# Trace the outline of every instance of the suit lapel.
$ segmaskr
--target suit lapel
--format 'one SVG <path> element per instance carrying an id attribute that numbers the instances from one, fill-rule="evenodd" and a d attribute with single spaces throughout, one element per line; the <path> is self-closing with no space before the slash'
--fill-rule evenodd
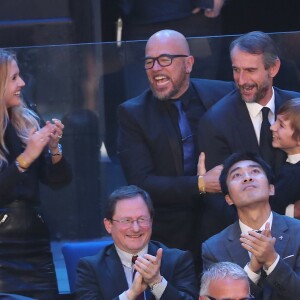
<path id="1" fill-rule="evenodd" d="M 241 232 L 239 224 L 237 220 L 231 227 L 228 236 L 228 243 L 226 246 L 228 254 L 230 258 L 230 261 L 234 262 L 241 266 L 243 268 L 248 263 L 250 258 L 248 253 L 241 245 L 240 238 Z"/>
<path id="2" fill-rule="evenodd" d="M 164 103 L 153 98 L 153 101 L 155 101 L 157 108 L 158 113 L 158 117 L 157 120 L 161 120 L 161 125 L 163 126 L 159 129 L 166 131 L 165 136 L 169 144 L 171 149 L 170 153 L 173 157 L 174 164 L 178 175 L 184 174 L 183 173 L 183 161 L 182 148 L 180 143 L 173 123 L 169 113 L 165 106 L 164 108 L 165 103 Z"/>
<path id="3" fill-rule="evenodd" d="M 128 285 L 124 271 L 122 264 L 114 246 L 112 246 L 107 250 L 106 255 L 106 261 L 105 259 L 107 274 L 104 275 L 108 278 L 109 278 L 110 285 L 113 285 L 113 289 L 114 291 L 118 291 L 118 294 L 120 294 L 124 292 L 124 291 L 128 289 Z"/>
<path id="4" fill-rule="evenodd" d="M 242 100 L 238 94 L 237 93 L 237 97 L 235 100 L 236 104 L 232 105 L 232 120 L 236 119 L 236 127 L 240 137 L 240 140 L 243 141 L 243 146 L 245 150 L 258 152 L 259 150 L 258 146 L 259 147 L 253 124 L 246 105 L 244 101 Z"/>
<path id="5" fill-rule="evenodd" d="M 290 254 L 286 252 L 287 247 L 290 237 L 288 233 L 288 227 L 283 217 L 274 212 L 273 213 L 273 219 L 272 228 L 271 230 L 272 236 L 276 238 L 275 249 L 278 254 L 283 258 L 289 255 Z"/>

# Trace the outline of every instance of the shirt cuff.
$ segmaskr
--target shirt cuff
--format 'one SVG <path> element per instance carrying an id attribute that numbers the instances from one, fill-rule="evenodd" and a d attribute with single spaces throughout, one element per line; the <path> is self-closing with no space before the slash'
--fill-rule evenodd
<path id="1" fill-rule="evenodd" d="M 164 277 L 163 277 L 162 281 L 159 283 L 154 285 L 154 286 L 151 292 L 152 292 L 152 293 L 155 297 L 156 300 L 160 299 L 167 286 L 167 282 L 168 283 Z"/>
<path id="2" fill-rule="evenodd" d="M 129 300 L 126 294 L 126 291 L 125 291 L 120 295 L 119 296 L 119 300 Z"/>
<path id="3" fill-rule="evenodd" d="M 273 270 L 274 270 L 277 265 L 279 261 L 280 257 L 278 254 L 276 259 L 273 263 L 268 269 L 264 268 L 265 271 L 268 276 Z"/>
<path id="4" fill-rule="evenodd" d="M 244 268 L 244 269 L 248 276 L 251 281 L 255 284 L 257 284 L 261 276 L 261 272 L 257 273 L 254 272 L 249 268 L 248 263 Z"/>

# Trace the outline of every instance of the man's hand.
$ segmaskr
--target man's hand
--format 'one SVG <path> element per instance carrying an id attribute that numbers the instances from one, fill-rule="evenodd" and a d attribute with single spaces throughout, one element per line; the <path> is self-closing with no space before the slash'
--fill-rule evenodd
<path id="1" fill-rule="evenodd" d="M 267 269 L 273 264 L 276 259 L 278 255 L 275 250 L 274 247 L 276 240 L 275 238 L 271 236 L 270 225 L 271 224 L 267 223 L 265 229 L 261 234 L 251 230 L 248 234 L 242 234 L 240 239 L 242 247 L 244 248 L 255 256 L 255 260 L 253 257 L 253 261 L 250 261 L 250 267 L 254 272 L 258 272 L 257 267 L 258 269 L 259 265 L 263 266 Z"/>
<path id="2" fill-rule="evenodd" d="M 134 266 L 136 270 L 140 273 L 143 278 L 144 282 L 150 285 L 161 281 L 162 277 L 160 274 L 160 269 L 161 261 L 163 250 L 162 248 L 159 248 L 155 257 L 149 254 L 145 254 L 144 257 L 138 257 L 136 261 Z"/>
<path id="3" fill-rule="evenodd" d="M 205 153 L 201 152 L 199 156 L 197 167 L 197 175 L 199 176 L 203 176 L 203 179 L 205 183 L 205 191 L 211 193 L 217 193 L 221 192 L 221 190 L 219 181 L 219 177 L 223 168 L 223 165 L 219 165 L 206 172 L 205 161 Z"/>
<path id="4" fill-rule="evenodd" d="M 209 18 L 214 18 L 219 16 L 222 8 L 225 1 L 226 0 L 214 0 L 214 5 L 212 9 L 206 9 L 205 12 L 205 16 Z"/>
<path id="5" fill-rule="evenodd" d="M 214 0 L 213 3 L 213 8 L 206 8 L 204 12 L 205 16 L 209 18 L 213 18 L 218 17 L 224 4 L 225 0 Z M 192 10 L 192 14 L 197 14 L 202 10 L 201 7 L 197 7 Z"/>
<path id="6" fill-rule="evenodd" d="M 145 291 L 148 285 L 144 282 L 143 277 L 137 272 L 136 272 L 132 285 L 126 292 L 126 294 L 129 300 L 133 300 L 137 298 L 136 297 Z"/>

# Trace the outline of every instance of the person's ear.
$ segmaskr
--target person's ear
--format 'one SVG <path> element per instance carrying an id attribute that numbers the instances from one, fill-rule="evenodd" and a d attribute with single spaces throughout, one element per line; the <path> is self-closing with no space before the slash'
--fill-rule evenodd
<path id="1" fill-rule="evenodd" d="M 110 220 L 106 218 L 104 218 L 104 222 L 103 220 L 105 228 L 108 233 L 111 234 L 111 230 L 112 224 L 111 220 Z"/>
<path id="2" fill-rule="evenodd" d="M 185 64 L 186 69 L 186 73 L 189 74 L 193 71 L 192 70 L 194 62 L 194 57 L 190 55 L 190 57 L 189 55 L 186 59 L 186 66 Z"/>
<path id="3" fill-rule="evenodd" d="M 228 205 L 233 205 L 234 204 L 231 199 L 229 195 L 227 195 L 229 194 L 225 195 L 225 199 Z"/>
<path id="4" fill-rule="evenodd" d="M 269 69 L 269 73 L 270 77 L 274 78 L 277 74 L 279 71 L 281 63 L 279 59 L 279 58 L 275 61 L 274 65 L 272 65 Z"/>
<path id="5" fill-rule="evenodd" d="M 269 187 L 269 196 L 274 196 L 275 194 L 275 188 L 273 184 L 270 184 Z"/>

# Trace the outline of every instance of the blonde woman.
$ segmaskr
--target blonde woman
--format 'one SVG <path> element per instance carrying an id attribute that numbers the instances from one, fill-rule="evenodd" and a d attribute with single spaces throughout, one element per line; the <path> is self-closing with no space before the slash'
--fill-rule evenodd
<path id="1" fill-rule="evenodd" d="M 57 285 L 54 266 L 51 253 L 47 227 L 38 211 L 39 200 L 39 181 L 53 188 L 59 188 L 71 182 L 71 172 L 69 164 L 64 159 L 59 141 L 63 133 L 63 124 L 57 119 L 43 123 L 37 115 L 23 103 L 21 92 L 25 84 L 20 75 L 16 57 L 13 53 L 0 49 L 0 244 L 0 292 L 18 294 L 38 299 L 56 299 L 57 293 Z"/>

